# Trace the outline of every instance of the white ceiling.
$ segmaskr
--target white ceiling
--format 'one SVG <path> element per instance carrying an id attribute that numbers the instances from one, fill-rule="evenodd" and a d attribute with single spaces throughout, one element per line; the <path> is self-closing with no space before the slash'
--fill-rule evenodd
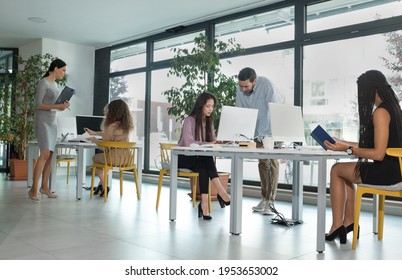
<path id="1" fill-rule="evenodd" d="M 284 0 L 204 0 L 200 1 L 182 0 L 117 0 L 113 1 L 103 0 L 0 0 L 0 47 L 19 47 L 41 38 L 46 38 L 99 48 L 143 37 L 162 32 L 167 29 L 181 25 L 188 25 L 206 20 L 279 2 Z M 45 19 L 46 23 L 37 23 L 28 21 L 28 17 L 39 17 Z"/>

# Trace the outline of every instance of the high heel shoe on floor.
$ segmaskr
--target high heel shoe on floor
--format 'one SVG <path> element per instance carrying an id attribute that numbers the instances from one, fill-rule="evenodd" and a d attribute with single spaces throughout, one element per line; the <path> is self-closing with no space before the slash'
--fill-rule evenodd
<path id="1" fill-rule="evenodd" d="M 31 192 L 32 191 L 28 191 L 28 195 L 31 200 L 37 202 L 39 201 L 39 198 L 38 197 L 34 197 Z"/>
<path id="2" fill-rule="evenodd" d="M 103 185 L 101 184 L 99 184 L 95 190 L 93 194 L 96 195 L 101 192 L 103 191 Z"/>
<path id="3" fill-rule="evenodd" d="M 39 192 L 43 195 L 45 195 L 49 198 L 57 198 L 57 195 L 56 195 L 50 192 L 52 191 L 48 190 L 48 192 L 44 191 L 41 187 L 39 190 Z"/>
<path id="4" fill-rule="evenodd" d="M 347 234 L 352 231 L 353 231 L 354 227 L 354 223 L 351 224 L 346 227 L 346 234 Z M 360 231 L 360 225 L 358 225 L 357 239 L 359 239 Z"/>
<path id="5" fill-rule="evenodd" d="M 230 205 L 230 201 L 224 201 L 222 197 L 218 194 L 217 193 L 217 198 L 219 202 L 221 208 L 225 208 L 223 207 L 228 206 Z"/>
<path id="6" fill-rule="evenodd" d="M 325 240 L 328 241 L 332 241 L 338 237 L 340 238 L 340 243 L 342 244 L 346 244 L 346 229 L 344 225 L 342 225 L 330 234 L 326 234 L 325 236 Z"/>
<path id="7" fill-rule="evenodd" d="M 104 197 L 105 191 L 105 190 L 103 187 L 100 195 L 100 197 Z M 110 189 L 110 187 L 107 187 L 107 195 L 109 195 Z"/>
<path id="8" fill-rule="evenodd" d="M 205 220 L 210 220 L 213 218 L 209 215 L 204 215 L 203 212 L 202 208 L 201 203 L 199 203 L 198 208 L 198 218 L 202 218 L 201 217 Z"/>

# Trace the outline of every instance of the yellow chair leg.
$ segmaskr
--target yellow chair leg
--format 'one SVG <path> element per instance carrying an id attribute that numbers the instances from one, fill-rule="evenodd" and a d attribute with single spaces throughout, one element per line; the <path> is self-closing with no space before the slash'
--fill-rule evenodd
<path id="1" fill-rule="evenodd" d="M 357 188 L 356 199 L 354 216 L 354 227 L 353 234 L 352 249 L 355 250 L 356 248 L 357 238 L 358 230 L 359 220 L 361 205 L 361 201 L 363 193 L 358 189 Z"/>
<path id="2" fill-rule="evenodd" d="M 378 220 L 378 240 L 382 240 L 383 238 L 383 230 L 384 220 L 385 196 L 383 195 L 379 195 L 379 203 Z"/>
<path id="3" fill-rule="evenodd" d="M 158 183 L 157 195 L 156 206 L 156 210 L 158 210 L 160 198 L 161 191 L 162 187 L 163 177 L 163 173 L 161 172 L 160 171 Z"/>
<path id="4" fill-rule="evenodd" d="M 191 181 L 193 181 L 192 196 L 193 194 L 192 200 L 192 204 L 194 208 L 196 205 L 196 201 L 197 185 L 198 177 L 192 177 L 195 178 Z"/>
<path id="5" fill-rule="evenodd" d="M 140 200 L 141 194 L 141 190 L 139 189 L 138 180 L 138 175 L 136 170 L 134 168 L 133 172 L 135 185 L 136 185 L 137 197 L 138 200 Z"/>
<path id="6" fill-rule="evenodd" d="M 93 167 L 92 170 L 91 186 L 90 189 L 90 199 L 92 199 L 93 195 L 94 181 L 96 169 L 96 167 Z"/>
<path id="7" fill-rule="evenodd" d="M 104 183 L 104 202 L 106 202 L 107 201 L 108 191 L 107 192 L 108 186 L 108 169 L 106 168 L 105 167 L 103 171 Z"/>

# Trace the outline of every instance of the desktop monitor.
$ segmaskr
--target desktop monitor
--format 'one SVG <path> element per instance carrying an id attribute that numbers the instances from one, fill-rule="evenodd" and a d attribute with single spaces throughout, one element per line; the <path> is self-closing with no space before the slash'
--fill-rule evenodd
<path id="1" fill-rule="evenodd" d="M 76 123 L 77 135 L 81 135 L 81 134 L 85 133 L 84 128 L 88 128 L 94 131 L 101 131 L 101 124 L 104 118 L 103 116 L 86 116 L 82 115 L 80 116 L 76 116 Z"/>
<path id="2" fill-rule="evenodd" d="M 257 119 L 258 111 L 257 109 L 244 108 L 238 107 L 226 106 L 222 106 L 221 114 L 218 132 L 217 139 L 221 141 L 247 141 L 253 139 L 255 131 Z"/>
<path id="3" fill-rule="evenodd" d="M 294 143 L 297 142 L 301 143 L 305 143 L 304 124 L 301 108 L 302 107 L 283 104 L 269 103 L 270 124 L 272 137 L 274 142 Z"/>

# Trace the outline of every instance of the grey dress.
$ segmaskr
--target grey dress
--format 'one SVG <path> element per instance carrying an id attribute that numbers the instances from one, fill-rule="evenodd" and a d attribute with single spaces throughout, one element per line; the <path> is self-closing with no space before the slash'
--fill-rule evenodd
<path id="1" fill-rule="evenodd" d="M 50 110 L 43 110 L 39 109 L 40 104 L 54 104 L 59 94 L 59 91 L 55 82 L 50 81 L 46 78 L 42 78 L 38 83 L 36 91 L 36 95 L 35 100 L 36 111 L 34 119 L 34 125 L 35 133 L 38 144 L 41 151 L 45 151 L 47 150 L 54 151 L 56 143 L 57 135 L 57 126 L 56 111 Z"/>

